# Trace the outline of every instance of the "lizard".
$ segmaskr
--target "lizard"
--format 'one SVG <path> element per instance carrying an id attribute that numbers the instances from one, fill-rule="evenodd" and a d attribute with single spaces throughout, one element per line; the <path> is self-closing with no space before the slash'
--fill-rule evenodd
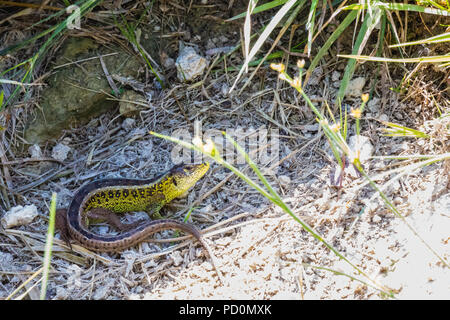
<path id="1" fill-rule="evenodd" d="M 157 232 L 168 229 L 179 229 L 190 234 L 196 238 L 205 249 L 210 257 L 212 264 L 221 280 L 221 274 L 217 268 L 213 254 L 197 228 L 189 224 L 172 219 L 163 219 L 143 221 L 127 224 L 122 223 L 116 214 L 134 211 L 145 211 L 150 215 L 160 217 L 159 210 L 172 200 L 182 196 L 202 178 L 209 168 L 209 162 L 197 164 L 182 164 L 176 165 L 167 172 L 150 179 L 137 179 L 115 178 L 95 180 L 82 186 L 76 193 L 67 209 L 61 208 L 56 211 L 55 224 L 60 233 L 61 238 L 71 247 L 70 240 L 73 239 L 87 249 L 100 252 L 117 252 L 133 246 L 142 241 L 149 236 Z M 105 220 L 118 229 L 125 232 L 111 236 L 101 235 L 91 232 L 88 228 L 89 222 Z"/>

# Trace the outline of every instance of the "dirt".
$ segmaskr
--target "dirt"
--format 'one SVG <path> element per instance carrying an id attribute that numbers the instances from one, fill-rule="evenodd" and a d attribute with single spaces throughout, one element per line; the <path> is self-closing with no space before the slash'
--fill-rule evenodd
<path id="1" fill-rule="evenodd" d="M 94 118 L 85 126 L 67 129 L 59 139 L 42 144 L 42 160 L 8 165 L 12 188 L 24 190 L 9 199 L 10 204 L 36 204 L 41 215 L 28 225 L 9 230 L 0 229 L 0 297 L 4 298 L 40 268 L 44 248 L 49 204 L 52 192 L 58 193 L 58 207 L 66 207 L 81 184 L 100 178 L 117 177 L 147 178 L 167 170 L 173 165 L 171 156 L 176 145 L 149 135 L 149 130 L 168 135 L 184 128 L 190 137 L 194 136 L 195 120 L 201 120 L 202 131 L 212 133 L 239 128 L 244 133 L 233 136 L 243 144 L 249 128 L 278 129 L 279 149 L 279 160 L 267 178 L 295 214 L 304 221 L 371 279 L 359 274 L 280 209 L 226 169 L 216 163 L 188 195 L 164 210 L 164 215 L 181 220 L 195 202 L 195 207 L 189 221 L 203 231 L 217 259 L 225 280 L 222 284 L 199 243 L 188 240 L 174 243 L 175 232 L 167 231 L 123 252 L 95 254 L 76 247 L 71 253 L 56 236 L 48 292 L 48 299 L 413 299 L 447 299 L 450 293 L 448 269 L 439 257 L 448 263 L 450 214 L 449 163 L 441 161 L 411 171 L 395 180 L 396 169 L 414 164 L 410 161 L 370 159 L 363 163 L 370 177 L 381 175 L 376 181 L 404 218 L 395 216 L 370 186 L 348 166 L 341 182 L 336 182 L 338 167 L 329 149 L 328 142 L 305 103 L 292 87 L 278 79 L 278 74 L 265 64 L 243 90 L 248 74 L 240 80 L 236 90 L 228 94 L 242 61 L 242 53 L 237 51 L 206 74 L 199 83 L 179 83 L 173 68 L 167 71 L 166 80 L 169 85 L 146 96 L 147 106 L 136 116 L 127 118 L 114 111 Z M 437 102 L 443 114 L 449 111 L 449 95 L 442 88 L 448 73 L 425 66 L 418 69 L 407 87 L 398 90 L 405 71 L 390 65 L 391 72 L 382 64 L 379 80 L 375 84 L 374 94 L 363 116 L 362 131 L 373 147 L 373 155 L 443 154 L 449 150 L 448 118 L 438 118 Z M 221 24 L 221 20 L 243 11 L 244 5 L 229 11 L 223 3 L 194 4 L 190 15 L 176 6 L 162 19 L 165 8 L 157 5 L 151 15 L 163 33 L 181 32 L 183 41 L 193 46 L 202 54 L 209 49 L 236 45 L 240 35 L 241 23 Z M 333 105 L 345 64 L 336 62 L 335 56 L 316 71 L 305 90 L 318 108 L 338 110 Z M 385 117 L 390 121 L 424 131 L 433 138 L 396 138 L 383 136 L 379 119 Z M 364 92 L 371 89 L 378 66 L 369 62 L 357 67 L 355 77 L 366 78 Z M 44 161 L 58 142 L 70 147 L 68 158 L 61 163 Z M 27 148 L 15 142 L 15 136 L 7 135 L 14 150 L 6 153 L 7 160 L 30 158 Z M 176 60 L 179 37 L 161 41 L 159 51 Z M 347 110 L 361 106 L 359 97 L 345 100 Z M 257 182 L 257 177 L 245 163 L 237 166 Z M 339 44 L 341 52 L 351 52 L 350 38 Z M 271 15 L 256 15 L 253 23 L 255 28 Z M 22 105 L 22 116 L 31 116 L 29 110 L 38 106 Z M 289 73 L 295 74 L 296 57 L 290 57 Z M 95 230 L 102 233 L 113 232 L 107 225 L 99 225 Z M 137 79 L 146 85 L 154 82 L 148 74 L 146 79 Z M 348 133 L 355 134 L 355 123 L 351 119 Z M 283 38 L 283 46 L 288 47 L 288 38 Z M 207 56 L 211 63 L 217 56 Z M 147 30 L 155 30 L 150 23 Z"/>

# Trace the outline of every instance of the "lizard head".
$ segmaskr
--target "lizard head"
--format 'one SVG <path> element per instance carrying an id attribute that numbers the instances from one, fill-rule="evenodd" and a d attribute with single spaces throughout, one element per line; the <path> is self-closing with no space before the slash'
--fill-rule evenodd
<path id="1" fill-rule="evenodd" d="M 180 164 L 175 166 L 170 170 L 170 174 L 172 177 L 173 188 L 177 194 L 174 196 L 178 197 L 182 195 L 187 192 L 190 188 L 196 184 L 196 182 L 202 178 L 208 170 L 210 166 L 208 162 L 204 162 L 199 164 Z"/>

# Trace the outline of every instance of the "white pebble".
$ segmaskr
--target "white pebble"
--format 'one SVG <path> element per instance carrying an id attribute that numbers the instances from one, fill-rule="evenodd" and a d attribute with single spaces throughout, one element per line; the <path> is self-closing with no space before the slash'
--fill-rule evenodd
<path id="1" fill-rule="evenodd" d="M 1 223 L 4 229 L 8 229 L 17 226 L 26 225 L 32 222 L 32 221 L 38 214 L 37 209 L 35 205 L 27 205 L 24 207 L 19 205 L 15 207 L 11 208 L 11 210 L 7 212 L 1 220 Z"/>
<path id="2" fill-rule="evenodd" d="M 136 121 L 135 119 L 131 118 L 126 118 L 122 123 L 122 128 L 128 131 L 129 130 L 133 128 Z"/>
<path id="3" fill-rule="evenodd" d="M 71 150 L 71 148 L 66 145 L 62 144 L 63 143 L 59 143 L 53 148 L 52 153 L 52 157 L 57 160 L 62 161 L 63 161 L 67 158 L 68 154 Z"/>
<path id="4" fill-rule="evenodd" d="M 203 74 L 204 71 L 207 66 L 207 60 L 196 53 L 194 49 L 190 47 L 185 47 L 180 53 L 180 54 L 176 61 L 176 65 L 178 70 L 177 76 L 180 81 L 189 81 L 193 80 L 199 76 Z"/>
<path id="5" fill-rule="evenodd" d="M 282 175 L 278 177 L 280 184 L 284 187 L 288 187 L 291 181 L 290 177 L 289 177 L 285 175 Z"/>
<path id="6" fill-rule="evenodd" d="M 359 78 L 352 79 L 348 84 L 345 95 L 351 97 L 359 97 L 362 95 L 362 91 L 366 81 L 365 78 L 361 77 L 357 77 Z"/>
<path id="7" fill-rule="evenodd" d="M 31 156 L 31 158 L 41 158 L 42 156 L 42 152 L 40 146 L 38 144 L 34 144 L 28 148 L 28 151 Z"/>
<path id="8" fill-rule="evenodd" d="M 385 114 L 381 114 L 378 118 L 380 121 L 387 122 L 389 121 L 389 117 Z"/>
<path id="9" fill-rule="evenodd" d="M 382 219 L 381 218 L 379 215 L 375 215 L 372 217 L 372 221 L 373 223 L 377 223 L 381 222 Z"/>

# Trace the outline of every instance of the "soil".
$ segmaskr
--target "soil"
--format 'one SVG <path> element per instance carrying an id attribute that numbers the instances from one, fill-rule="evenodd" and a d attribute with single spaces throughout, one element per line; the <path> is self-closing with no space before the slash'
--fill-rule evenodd
<path id="1" fill-rule="evenodd" d="M 278 138 L 280 159 L 265 166 L 268 180 L 292 211 L 370 278 L 364 277 L 310 234 L 297 222 L 228 170 L 214 162 L 208 173 L 187 195 L 163 210 L 165 216 L 182 220 L 194 204 L 189 222 L 201 229 L 215 256 L 225 281 L 221 283 L 202 247 L 191 239 L 175 242 L 177 234 L 171 231 L 160 232 L 152 239 L 120 253 L 93 253 L 75 245 L 71 252 L 56 234 L 48 288 L 48 299 L 390 299 L 447 299 L 450 293 L 448 265 L 450 215 L 449 162 L 442 161 L 409 170 L 402 177 L 395 176 L 406 166 L 415 166 L 413 161 L 369 158 L 362 165 L 398 209 L 403 218 L 394 215 L 364 178 L 348 166 L 339 182 L 339 167 L 330 150 L 328 142 L 304 100 L 265 63 L 250 81 L 254 66 L 239 81 L 235 90 L 229 93 L 243 60 L 239 49 L 204 72 L 204 77 L 192 83 L 182 83 L 177 79 L 175 66 L 168 67 L 164 75 L 166 87 L 158 88 L 151 73 L 137 80 L 145 88 L 139 92 L 147 103 L 134 114 L 120 115 L 118 106 L 81 127 L 67 128 L 60 137 L 40 145 L 43 155 L 32 161 L 19 161 L 3 166 L 3 181 L 16 193 L 2 196 L 2 214 L 14 205 L 35 204 L 40 215 L 30 224 L 7 230 L 0 228 L 0 297 L 5 298 L 41 267 L 48 220 L 48 210 L 52 192 L 58 193 L 58 207 L 67 207 L 76 191 L 83 183 L 106 177 L 148 178 L 172 168 L 175 145 L 150 135 L 149 130 L 171 136 L 175 130 L 184 130 L 186 141 L 194 137 L 196 119 L 201 122 L 202 132 L 216 133 L 216 144 L 221 131 L 227 131 L 244 145 L 251 128 L 277 131 L 261 148 Z M 357 66 L 354 78 L 362 77 L 365 81 L 362 93 L 375 89 L 363 115 L 361 132 L 373 149 L 373 156 L 449 153 L 449 117 L 438 117 L 450 111 L 447 71 L 428 65 L 397 66 L 365 62 Z M 168 57 L 176 60 L 180 42 L 193 47 L 212 64 L 220 55 L 205 55 L 208 50 L 239 45 L 243 21 L 223 23 L 227 19 L 246 10 L 245 1 L 235 1 L 231 9 L 222 1 L 180 2 L 157 2 L 142 26 L 143 46 L 161 63 Z M 336 58 L 336 54 L 351 52 L 352 37 L 347 37 L 331 48 L 328 60 L 314 71 L 305 90 L 316 106 L 327 114 L 328 107 L 338 116 L 334 100 L 345 68 L 345 60 Z M 40 87 L 34 90 L 32 99 L 6 111 L 17 123 L 3 131 L 4 162 L 30 158 L 28 147 L 21 139 L 25 120 L 39 112 Z M 383 135 L 381 119 L 426 132 L 431 138 L 390 137 Z M 48 161 L 56 144 L 64 144 L 70 148 L 67 159 Z M 85 30 L 68 32 L 67 36 L 83 36 L 98 40 L 92 32 L 96 20 L 88 20 Z M 257 30 L 273 16 L 273 11 L 253 16 L 253 30 Z M 345 99 L 343 106 L 349 110 L 361 106 L 360 96 Z M 315 41 L 314 54 L 332 31 L 331 26 Z M 236 166 L 256 182 L 257 177 L 246 163 Z M 295 75 L 297 57 L 291 56 L 287 65 L 289 74 Z M 114 233 L 108 225 L 100 224 L 93 229 L 101 233 Z M 44 74 L 52 70 L 50 54 L 40 72 Z M 434 19 L 426 26 L 436 34 L 441 32 Z M 121 44 L 126 43 L 117 30 L 108 29 Z M 408 56 L 421 55 L 419 47 L 409 47 Z M 37 287 L 28 286 L 30 299 L 36 297 Z M 448 51 L 443 44 L 428 49 L 437 52 Z M 349 120 L 349 137 L 355 133 L 355 122 Z M 285 48 L 289 48 L 289 35 L 279 42 Z M 411 75 L 406 85 L 400 85 L 406 74 Z M 261 51 L 261 58 L 271 46 L 269 42 Z M 304 32 L 300 33 L 291 43 L 299 43 Z M 129 84 L 120 84 L 127 90 L 137 89 Z M 160 42 L 147 44 L 144 39 L 156 39 Z M 124 218 L 134 221 L 134 214 Z M 367 50 L 374 48 L 376 38 Z M 147 64 L 141 59 L 143 71 Z M 418 18 L 414 23 L 426 23 Z"/>

